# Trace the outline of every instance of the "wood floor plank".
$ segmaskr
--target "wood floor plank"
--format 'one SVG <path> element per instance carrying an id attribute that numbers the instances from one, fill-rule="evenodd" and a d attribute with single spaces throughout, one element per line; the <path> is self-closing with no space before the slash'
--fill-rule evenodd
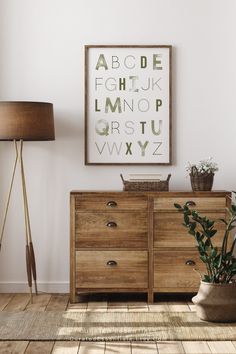
<path id="1" fill-rule="evenodd" d="M 232 342 L 230 341 L 208 341 L 208 346 L 210 347 L 211 353 L 222 354 L 232 354 L 236 353 L 236 349 Z"/>
<path id="2" fill-rule="evenodd" d="M 168 307 L 170 312 L 190 312 L 190 309 L 187 303 L 188 302 L 175 301 L 173 301 L 168 303 Z"/>
<path id="3" fill-rule="evenodd" d="M 108 302 L 108 306 L 107 311 L 110 312 L 128 312 L 128 306 L 126 302 Z"/>
<path id="4" fill-rule="evenodd" d="M 109 354 L 113 353 L 118 354 L 131 354 L 131 343 L 129 342 L 107 342 L 105 346 L 105 354 Z M 90 352 L 88 353 L 90 354 Z"/>
<path id="5" fill-rule="evenodd" d="M 51 298 L 51 295 L 49 294 L 39 294 L 36 296 L 34 296 L 32 305 L 30 302 L 29 302 L 25 310 L 28 311 L 45 311 L 46 308 Z"/>
<path id="6" fill-rule="evenodd" d="M 85 312 L 87 311 L 88 303 L 69 303 L 67 309 L 68 312 L 78 311 L 79 312 Z"/>
<path id="7" fill-rule="evenodd" d="M 25 352 L 25 354 L 40 354 L 38 353 L 46 354 L 50 354 L 54 345 L 54 342 L 52 341 L 32 341 L 34 342 L 30 342 Z"/>
<path id="8" fill-rule="evenodd" d="M 146 302 L 137 302 L 133 301 L 135 302 L 128 302 L 128 311 L 131 312 L 145 312 L 149 311 L 149 310 L 148 306 Z"/>
<path id="9" fill-rule="evenodd" d="M 27 341 L 0 341 L 0 353 L 3 354 L 24 354 L 27 347 L 29 342 Z"/>
<path id="10" fill-rule="evenodd" d="M 19 294 L 15 294 L 4 309 L 2 310 L 5 311 L 13 312 L 16 311 L 24 311 L 26 307 L 30 301 L 30 297 L 29 294 L 25 293 L 21 293 Z"/>
<path id="11" fill-rule="evenodd" d="M 80 342 L 80 344 L 78 354 L 104 354 L 105 352 L 105 342 Z"/>
<path id="12" fill-rule="evenodd" d="M 52 294 L 49 302 L 46 308 L 46 311 L 65 311 L 67 308 L 69 301 L 69 295 L 67 294 Z"/>
<path id="13" fill-rule="evenodd" d="M 206 354 L 211 353 L 211 351 L 209 347 L 207 342 L 203 341 L 182 341 L 182 344 L 186 353 L 191 354 Z"/>
<path id="14" fill-rule="evenodd" d="M 52 352 L 52 354 L 77 354 L 79 349 L 79 342 L 75 341 L 59 341 L 55 342 Z"/>
<path id="15" fill-rule="evenodd" d="M 87 311 L 90 312 L 90 311 L 97 312 L 107 312 L 107 308 L 108 306 L 107 301 L 90 301 L 88 302 Z"/>
<path id="16" fill-rule="evenodd" d="M 158 354 L 157 346 L 155 342 L 132 342 L 131 344 L 131 348 L 132 354 Z"/>
<path id="17" fill-rule="evenodd" d="M 167 342 L 157 342 L 158 353 L 161 354 L 184 354 L 185 352 L 184 350 L 181 342 L 173 342 L 169 341 Z"/>
<path id="18" fill-rule="evenodd" d="M 148 303 L 149 311 L 156 312 L 168 312 L 169 310 L 168 303 L 166 302 L 157 302 L 159 303 L 149 304 Z"/>
<path id="19" fill-rule="evenodd" d="M 13 294 L 2 293 L 1 295 L 0 293 L 0 311 L 2 311 L 7 305 L 13 297 Z"/>

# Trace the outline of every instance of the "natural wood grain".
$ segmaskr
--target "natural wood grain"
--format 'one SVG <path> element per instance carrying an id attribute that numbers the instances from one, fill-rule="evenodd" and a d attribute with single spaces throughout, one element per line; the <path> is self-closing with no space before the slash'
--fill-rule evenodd
<path id="1" fill-rule="evenodd" d="M 222 354 L 232 354 L 236 353 L 236 349 L 232 342 L 230 341 L 220 341 L 222 342 L 216 341 L 208 341 L 207 343 L 210 348 L 211 352 L 211 353 Z"/>
<path id="2" fill-rule="evenodd" d="M 78 354 L 104 354 L 105 350 L 105 342 L 81 342 L 80 345 L 79 349 Z"/>
<path id="3" fill-rule="evenodd" d="M 164 251 L 162 250 L 154 252 L 154 287 L 158 289 L 159 291 L 163 291 L 163 288 L 177 288 L 179 289 L 184 288 L 185 289 L 182 291 L 191 292 L 197 291 L 200 283 L 200 276 L 192 269 L 197 268 L 201 270 L 201 271 L 205 271 L 205 267 L 199 258 L 198 251 L 189 249 L 184 251 L 176 250 L 168 250 Z M 196 265 L 185 265 L 188 260 L 194 261 Z"/>
<path id="4" fill-rule="evenodd" d="M 70 196 L 70 301 L 71 303 L 75 303 L 77 299 L 75 285 L 75 197 L 72 193 Z"/>
<path id="5" fill-rule="evenodd" d="M 154 209 L 159 211 L 168 210 L 172 211 L 176 210 L 174 206 L 174 203 L 178 203 L 182 206 L 188 201 L 193 201 L 196 205 L 189 208 L 200 211 L 211 210 L 224 210 L 226 206 L 226 201 L 225 197 L 221 196 L 222 197 L 214 197 L 213 193 L 212 196 L 208 197 L 195 197 L 196 193 L 191 194 L 187 197 L 180 197 L 178 196 L 166 198 L 160 197 L 154 199 Z"/>
<path id="6" fill-rule="evenodd" d="M 177 292 L 197 292 L 201 278 L 192 268 L 198 268 L 205 271 L 204 265 L 200 262 L 193 238 L 188 234 L 182 225 L 182 215 L 177 212 L 173 204 L 177 202 L 181 204 L 191 200 L 196 203 L 196 209 L 214 219 L 224 217 L 226 213 L 226 200 L 229 192 L 220 191 L 206 192 L 149 192 L 81 191 L 71 191 L 71 207 L 70 284 L 70 298 L 71 302 L 77 301 L 77 294 L 97 292 L 147 292 L 148 302 L 153 303 L 154 292 L 172 293 Z M 219 223 L 218 228 L 219 232 L 215 239 L 220 245 L 225 225 Z M 119 266 L 108 268 L 106 264 L 107 260 L 119 260 Z M 196 261 L 196 266 L 189 266 L 184 263 L 189 260 Z M 108 222 L 114 222 L 113 227 L 107 227 Z M 141 253 L 146 256 L 138 257 Z M 119 254 L 118 259 L 113 258 Z"/>
<path id="7" fill-rule="evenodd" d="M 132 354 L 158 354 L 157 348 L 157 344 L 154 342 L 132 342 L 131 345 L 132 350 Z"/>
<path id="8" fill-rule="evenodd" d="M 171 342 L 157 342 L 158 354 L 184 354 L 185 352 L 181 343 L 182 342 L 173 342 L 169 341 Z"/>
<path id="9" fill-rule="evenodd" d="M 91 301 L 88 303 L 87 312 L 91 311 L 94 312 L 106 312 L 107 310 L 107 306 L 108 306 L 106 301 Z"/>
<path id="10" fill-rule="evenodd" d="M 105 248 L 112 247 L 123 248 L 121 247 L 143 248 L 147 248 L 147 214 L 143 212 L 125 212 L 127 213 L 115 212 L 98 213 L 90 212 L 82 212 L 76 214 L 76 225 L 75 246 L 76 248 L 91 247 L 100 247 Z M 108 227 L 109 223 L 115 223 L 113 227 Z"/>
<path id="11" fill-rule="evenodd" d="M 137 194 L 133 193 L 128 195 L 123 193 L 101 193 L 97 192 L 96 194 L 91 193 L 93 194 L 87 193 L 76 194 L 75 205 L 75 210 L 87 210 L 110 211 L 130 211 L 130 209 L 135 210 L 147 210 L 147 195 L 138 193 Z M 115 202 L 117 206 L 111 206 L 107 205 L 112 201 Z"/>
<path id="12" fill-rule="evenodd" d="M 131 343 L 129 342 L 107 342 L 105 348 L 105 354 L 117 353 L 118 354 L 131 354 Z"/>
<path id="13" fill-rule="evenodd" d="M 54 342 L 52 341 L 34 341 L 30 342 L 25 352 L 25 354 L 50 354 L 54 345 Z"/>
<path id="14" fill-rule="evenodd" d="M 47 294 L 37 294 L 39 295 L 35 296 L 32 305 L 30 302 L 26 307 L 26 311 L 44 311 L 46 308 L 51 298 L 51 295 Z"/>
<path id="15" fill-rule="evenodd" d="M 4 309 L 3 311 L 21 311 L 25 310 L 25 309 L 28 304 L 30 300 L 29 294 L 24 294 L 24 293 L 22 294 L 15 294 Z M 35 297 L 34 295 L 33 300 L 34 302 Z"/>
<path id="16" fill-rule="evenodd" d="M 182 344 L 186 353 L 191 354 L 204 354 L 211 353 L 211 351 L 207 343 L 208 342 L 200 341 L 182 341 Z"/>
<path id="17" fill-rule="evenodd" d="M 1 295 L 0 293 L 0 311 L 2 311 L 8 304 L 13 297 L 13 294 L 2 293 Z"/>
<path id="18" fill-rule="evenodd" d="M 67 309 L 68 312 L 78 311 L 79 312 L 83 312 L 87 311 L 88 303 L 86 302 L 82 303 L 69 303 Z"/>
<path id="19" fill-rule="evenodd" d="M 132 301 L 133 302 L 128 302 L 128 311 L 131 312 L 145 312 L 149 311 L 149 310 L 148 306 L 146 302 Z"/>
<path id="20" fill-rule="evenodd" d="M 128 312 L 128 306 L 126 302 L 108 302 L 108 306 L 107 311 L 110 312 Z"/>
<path id="21" fill-rule="evenodd" d="M 46 308 L 46 311 L 62 311 L 66 310 L 68 304 L 69 298 L 70 297 L 66 294 L 55 294 L 53 295 L 52 295 L 48 304 Z"/>
<path id="22" fill-rule="evenodd" d="M 79 342 L 75 341 L 67 341 L 61 342 L 63 341 L 57 341 L 54 345 L 52 352 L 52 354 L 77 354 L 78 352 L 79 346 Z"/>
<path id="23" fill-rule="evenodd" d="M 187 303 L 185 302 L 177 301 L 173 301 L 168 303 L 168 308 L 170 312 L 190 312 L 190 309 Z"/>
<path id="24" fill-rule="evenodd" d="M 154 247 L 166 247 L 170 248 L 183 247 L 196 247 L 196 242 L 193 236 L 189 235 L 187 231 L 183 226 L 183 214 L 174 212 L 172 213 L 167 212 L 165 213 L 154 213 Z M 224 234 L 225 228 L 225 224 L 221 222 L 216 220 L 226 217 L 226 213 L 222 212 L 214 213 L 208 212 L 203 214 L 211 220 L 215 220 L 215 226 L 214 226 L 218 231 L 214 238 L 214 244 L 218 247 L 222 245 L 222 239 Z"/>
<path id="25" fill-rule="evenodd" d="M 0 341 L 0 353 L 3 354 L 21 354 L 25 353 L 25 351 L 28 345 L 28 341 Z"/>
<path id="26" fill-rule="evenodd" d="M 166 302 L 160 301 L 162 302 L 157 302 L 152 304 L 148 304 L 149 310 L 149 311 L 156 312 L 168 312 L 169 310 L 168 303 Z"/>
<path id="27" fill-rule="evenodd" d="M 147 251 L 76 251 L 76 287 L 81 288 L 135 288 L 144 288 L 148 286 L 147 281 Z M 106 265 L 108 261 L 113 261 L 117 263 L 117 265 L 113 266 Z"/>

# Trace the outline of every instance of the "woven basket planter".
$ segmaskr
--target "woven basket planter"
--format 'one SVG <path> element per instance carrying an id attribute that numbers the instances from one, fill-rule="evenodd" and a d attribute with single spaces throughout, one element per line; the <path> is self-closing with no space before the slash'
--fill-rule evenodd
<path id="1" fill-rule="evenodd" d="M 194 191 L 211 191 L 212 189 L 214 177 L 214 173 L 209 173 L 202 175 L 190 174 L 190 177 L 192 189 Z"/>

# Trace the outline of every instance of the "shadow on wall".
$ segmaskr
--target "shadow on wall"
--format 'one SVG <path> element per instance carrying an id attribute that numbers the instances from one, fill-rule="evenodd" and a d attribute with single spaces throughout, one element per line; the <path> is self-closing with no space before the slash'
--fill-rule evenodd
<path id="1" fill-rule="evenodd" d="M 55 112 L 54 113 L 54 120 L 55 126 L 56 140 L 60 140 L 63 139 L 68 140 L 72 140 L 75 138 L 81 141 L 83 140 L 84 136 L 84 128 L 83 115 L 81 114 L 64 112 L 60 111 L 59 113 Z"/>

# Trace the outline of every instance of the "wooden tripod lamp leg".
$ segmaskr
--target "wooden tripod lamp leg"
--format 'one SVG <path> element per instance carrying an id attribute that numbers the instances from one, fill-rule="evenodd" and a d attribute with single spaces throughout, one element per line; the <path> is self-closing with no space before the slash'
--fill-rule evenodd
<path id="1" fill-rule="evenodd" d="M 30 259 L 31 269 L 34 281 L 35 287 L 35 291 L 36 295 L 38 294 L 37 285 L 37 280 L 36 265 L 34 249 L 32 239 L 30 221 L 29 212 L 27 195 L 26 188 L 25 175 L 24 171 L 23 156 L 22 154 L 23 150 L 23 140 L 21 140 L 21 168 L 22 178 L 24 198 L 25 212 L 27 224 L 28 234 L 28 239 L 29 249 Z"/>
<path id="2" fill-rule="evenodd" d="M 23 150 L 23 140 L 21 140 L 20 143 L 20 160 L 21 170 L 22 188 L 23 192 L 24 208 L 25 221 L 26 235 L 26 262 L 27 270 L 28 282 L 30 290 L 31 300 L 32 302 L 32 274 L 34 279 L 35 287 L 35 291 L 37 295 L 36 269 L 36 267 L 34 251 L 31 234 L 31 233 L 29 214 L 26 187 L 24 169 L 23 158 L 22 154 Z"/>
<path id="3" fill-rule="evenodd" d="M 11 195 L 13 184 L 15 176 L 16 169 L 18 160 L 18 150 L 16 141 L 14 140 L 15 149 L 16 153 L 15 160 L 13 168 L 12 178 L 11 179 L 9 191 L 7 201 L 5 210 L 3 220 L 2 229 L 1 227 L 0 244 L 0 250 L 1 252 L 1 248 L 3 236 L 5 228 L 6 221 L 8 212 Z"/>

